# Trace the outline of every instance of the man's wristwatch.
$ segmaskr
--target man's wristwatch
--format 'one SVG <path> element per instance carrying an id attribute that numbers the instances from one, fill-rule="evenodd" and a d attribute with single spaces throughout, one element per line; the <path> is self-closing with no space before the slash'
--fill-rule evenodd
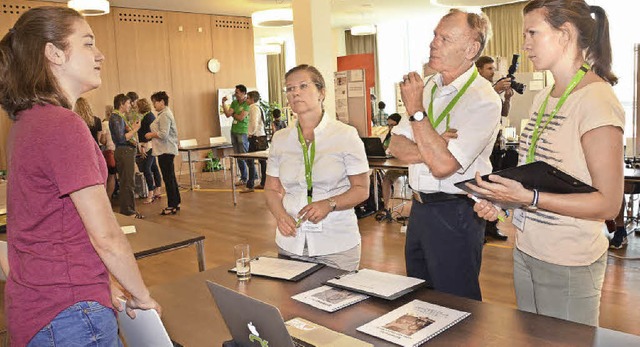
<path id="1" fill-rule="evenodd" d="M 530 205 L 526 207 L 527 210 L 533 212 L 537 211 L 538 209 L 537 205 L 538 205 L 539 196 L 539 192 L 537 189 L 533 189 L 533 193 L 534 193 L 533 199 Z"/>
<path id="2" fill-rule="evenodd" d="M 337 204 L 336 200 L 332 197 L 327 199 L 332 212 L 336 210 Z"/>
<path id="3" fill-rule="evenodd" d="M 409 120 L 412 121 L 418 121 L 418 122 L 423 120 L 426 116 L 425 112 L 423 111 L 419 111 L 410 116 Z"/>

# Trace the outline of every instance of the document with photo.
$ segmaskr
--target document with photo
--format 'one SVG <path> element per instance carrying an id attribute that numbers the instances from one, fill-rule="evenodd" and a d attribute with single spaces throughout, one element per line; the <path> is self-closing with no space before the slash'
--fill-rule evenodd
<path id="1" fill-rule="evenodd" d="M 366 299 L 370 297 L 369 296 L 338 288 L 334 288 L 329 286 L 323 286 L 292 296 L 292 298 L 296 300 L 328 312 L 334 312 L 340 309 L 351 305 Z"/>
<path id="2" fill-rule="evenodd" d="M 465 318 L 471 313 L 456 310 L 418 300 L 414 300 L 356 329 L 359 331 L 374 336 L 399 345 L 409 347 L 418 346 L 454 325 Z"/>

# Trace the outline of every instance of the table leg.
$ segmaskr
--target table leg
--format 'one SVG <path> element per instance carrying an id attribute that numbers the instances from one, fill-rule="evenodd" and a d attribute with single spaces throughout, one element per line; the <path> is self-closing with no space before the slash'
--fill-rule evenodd
<path id="1" fill-rule="evenodd" d="M 193 190 L 194 190 L 194 176 L 192 170 L 192 166 L 191 151 L 189 150 L 187 151 L 188 157 L 189 172 L 190 182 L 190 189 Z"/>
<path id="2" fill-rule="evenodd" d="M 378 178 L 377 174 L 378 172 L 377 170 L 379 169 L 373 169 L 373 174 L 374 178 L 373 181 L 374 201 L 375 210 L 376 212 L 379 211 L 379 207 L 378 188 Z"/>
<path id="3" fill-rule="evenodd" d="M 231 157 L 230 164 L 231 162 L 231 176 L 230 178 L 232 190 L 232 198 L 234 206 L 234 208 L 237 204 L 236 197 L 236 192 L 235 183 L 234 181 L 237 176 L 237 163 L 235 158 Z"/>
<path id="4" fill-rule="evenodd" d="M 204 244 L 204 240 L 201 240 L 196 242 L 196 247 L 199 271 L 202 272 L 205 270 L 205 263 Z"/>

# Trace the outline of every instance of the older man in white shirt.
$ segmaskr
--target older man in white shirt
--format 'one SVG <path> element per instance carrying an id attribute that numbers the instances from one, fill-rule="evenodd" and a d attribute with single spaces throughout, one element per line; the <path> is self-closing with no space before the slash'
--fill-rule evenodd
<path id="1" fill-rule="evenodd" d="M 453 10 L 442 18 L 435 30 L 430 53 L 429 66 L 439 72 L 425 83 L 415 71 L 405 76 L 401 86 L 402 98 L 410 118 L 405 118 L 393 129 L 390 150 L 398 158 L 409 163 L 409 179 L 414 195 L 407 232 L 405 251 L 407 275 L 424 279 L 436 290 L 478 300 L 482 298 L 478 279 L 480 271 L 485 223 L 473 212 L 473 201 L 453 184 L 473 177 L 477 171 L 482 174 L 491 173 L 490 155 L 498 130 L 501 106 L 500 99 L 488 81 L 479 77 L 474 62 L 481 53 L 485 45 L 490 24 L 485 16 Z M 448 141 L 440 135 L 451 129 L 457 129 L 457 137 Z"/>

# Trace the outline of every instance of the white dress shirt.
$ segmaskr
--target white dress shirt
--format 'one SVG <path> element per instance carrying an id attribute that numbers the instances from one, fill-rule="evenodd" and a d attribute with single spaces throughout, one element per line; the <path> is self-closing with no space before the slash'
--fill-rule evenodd
<path id="1" fill-rule="evenodd" d="M 487 80 L 478 75 L 450 112 L 450 128 L 457 129 L 457 139 L 449 140 L 448 149 L 462 167 L 447 178 L 441 179 L 435 178 L 425 163 L 409 165 L 409 182 L 413 189 L 425 193 L 443 192 L 453 194 L 460 194 L 465 192 L 455 187 L 454 183 L 473 178 L 476 172 L 487 174 L 493 170 L 489 159 L 499 128 L 501 113 L 501 101 L 498 95 Z M 476 67 L 473 66 L 447 86 L 442 86 L 442 76 L 438 73 L 427 81 L 423 94 L 423 108 L 428 111 L 431 98 L 432 87 L 437 84 L 433 105 L 434 117 L 436 120 L 449 103 L 472 75 Z M 392 134 L 404 136 L 415 142 L 414 134 L 408 117 L 403 117 L 400 123 L 392 129 Z M 436 130 L 440 135 L 446 131 L 446 117 L 438 126 Z M 423 121 L 429 122 L 428 116 Z"/>
<path id="2" fill-rule="evenodd" d="M 368 172 L 369 168 L 363 144 L 357 133 L 356 129 L 337 120 L 329 117 L 325 114 L 318 126 L 314 129 L 315 143 L 315 159 L 312 170 L 313 190 L 313 201 L 323 200 L 344 193 L 351 187 L 348 177 Z M 271 144 L 267 166 L 267 176 L 278 177 L 285 191 L 283 202 L 285 210 L 295 219 L 299 211 L 308 204 L 303 154 L 296 125 L 275 133 Z M 322 232 L 308 232 L 298 227 L 296 237 L 286 237 L 276 230 L 276 242 L 282 249 L 301 256 L 306 242 L 310 256 L 333 254 L 351 249 L 360 243 L 360 235 L 354 209 L 350 209 L 330 212 L 322 222 Z"/>
<path id="3" fill-rule="evenodd" d="M 254 103 L 250 105 L 249 116 L 248 132 L 248 136 L 265 136 L 264 123 L 262 116 L 262 113 L 258 104 Z"/>

